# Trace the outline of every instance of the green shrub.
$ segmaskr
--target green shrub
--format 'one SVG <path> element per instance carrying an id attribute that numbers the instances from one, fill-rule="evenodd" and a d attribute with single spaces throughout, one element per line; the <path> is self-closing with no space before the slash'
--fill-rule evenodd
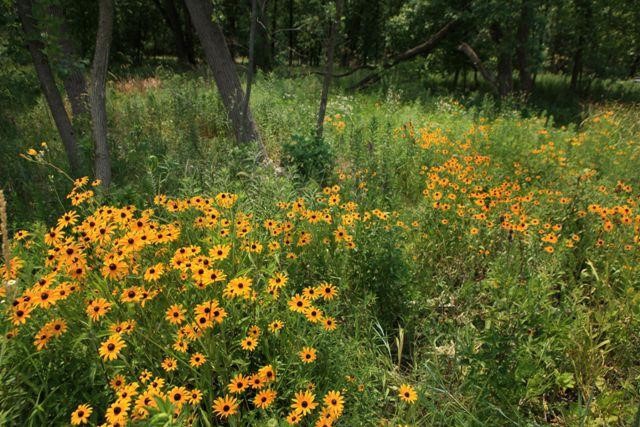
<path id="1" fill-rule="evenodd" d="M 313 136 L 307 136 L 293 135 L 292 142 L 283 144 L 283 160 L 286 165 L 295 167 L 300 176 L 306 180 L 314 180 L 320 183 L 326 183 L 332 172 L 335 163 L 333 151 L 330 146 L 324 139 Z"/>

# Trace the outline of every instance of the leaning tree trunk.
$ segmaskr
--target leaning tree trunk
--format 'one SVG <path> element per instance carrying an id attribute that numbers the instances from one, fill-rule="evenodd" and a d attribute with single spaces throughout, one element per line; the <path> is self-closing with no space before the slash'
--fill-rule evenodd
<path id="1" fill-rule="evenodd" d="M 201 43 L 207 62 L 212 72 L 233 129 L 236 141 L 241 144 L 256 141 L 260 144 L 262 160 L 268 160 L 266 151 L 261 141 L 259 133 L 249 108 L 243 115 L 243 107 L 244 93 L 232 58 L 220 27 L 216 22 L 211 19 L 213 9 L 209 0 L 185 0 L 194 26 Z"/>
<path id="2" fill-rule="evenodd" d="M 61 64 L 64 70 L 63 84 L 70 102 L 74 119 L 89 112 L 87 101 L 88 94 L 87 83 L 81 67 L 79 61 L 76 44 L 69 34 L 71 34 L 62 8 L 57 4 L 52 3 L 49 7 L 49 13 L 56 18 L 58 26 L 53 30 L 57 37 L 62 55 Z"/>
<path id="3" fill-rule="evenodd" d="M 107 135 L 106 93 L 106 79 L 114 16 L 113 0 L 99 0 L 99 19 L 95 50 L 91 75 L 91 93 L 90 98 L 92 122 L 92 130 L 95 147 L 95 175 L 102 183 L 103 188 L 108 188 L 111 182 L 111 166 Z"/>
<path id="4" fill-rule="evenodd" d="M 33 17 L 32 4 L 31 0 L 17 0 L 17 12 L 22 25 L 28 49 L 32 58 L 41 87 L 65 149 L 71 171 L 74 176 L 78 174 L 80 165 L 77 140 L 61 96 L 56 85 L 53 73 L 48 58 L 43 51 L 43 44 L 38 38 L 38 33 L 36 29 L 36 23 Z"/>
<path id="5" fill-rule="evenodd" d="M 323 127 L 328 99 L 328 96 L 333 74 L 334 58 L 335 47 L 339 28 L 343 4 L 343 0 L 336 0 L 335 6 L 336 8 L 335 15 L 331 21 L 329 37 L 327 43 L 327 60 L 325 68 L 320 105 L 317 118 L 316 133 L 317 138 L 321 138 L 323 134 Z"/>
<path id="6" fill-rule="evenodd" d="M 475 69 L 480 72 L 483 77 L 487 82 L 490 86 L 492 90 L 495 94 L 499 95 L 499 90 L 498 86 L 496 82 L 496 78 L 484 66 L 482 62 L 474 50 L 468 44 L 463 42 L 458 46 L 458 50 L 465 54 L 470 60 Z M 466 72 L 465 74 L 464 80 L 465 82 L 465 89 L 466 87 Z"/>

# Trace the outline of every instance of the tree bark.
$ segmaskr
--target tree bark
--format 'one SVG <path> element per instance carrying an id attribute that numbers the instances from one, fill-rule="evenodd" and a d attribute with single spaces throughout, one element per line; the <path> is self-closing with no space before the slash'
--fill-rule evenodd
<path id="1" fill-rule="evenodd" d="M 333 75 L 334 57 L 337 35 L 338 34 L 343 4 L 343 0 L 336 0 L 335 5 L 336 8 L 335 15 L 331 21 L 329 37 L 327 43 L 327 58 L 325 68 L 325 72 L 322 89 L 320 105 L 317 119 L 316 134 L 317 138 L 321 138 L 323 135 L 323 127 L 329 91 Z"/>
<path id="2" fill-rule="evenodd" d="M 195 64 L 195 56 L 193 50 L 193 45 L 189 46 L 187 40 L 186 33 L 183 29 L 179 13 L 173 0 L 154 0 L 154 3 L 162 15 L 165 21 L 173 34 L 176 52 L 179 61 L 190 66 Z"/>
<path id="3" fill-rule="evenodd" d="M 501 98 L 507 96 L 513 89 L 513 66 L 512 61 L 511 54 L 507 52 L 503 52 L 499 54 L 497 67 L 498 69 L 498 86 Z"/>
<path id="4" fill-rule="evenodd" d="M 395 66 L 400 63 L 414 58 L 418 56 L 428 56 L 437 46 L 455 27 L 459 22 L 456 20 L 452 20 L 442 27 L 438 32 L 422 43 L 412 48 L 397 55 L 390 60 L 384 63 L 381 70 L 372 73 L 361 80 L 350 88 L 352 90 L 360 89 L 370 85 L 376 82 L 380 79 L 382 72 Z"/>
<path id="5" fill-rule="evenodd" d="M 24 33 L 26 43 L 34 64 L 41 87 L 55 123 L 66 153 L 72 175 L 77 176 L 80 169 L 80 165 L 77 140 L 61 96 L 56 85 L 53 73 L 48 58 L 43 51 L 43 44 L 38 38 L 35 19 L 33 17 L 32 4 L 32 0 L 16 0 L 17 11 Z"/>
<path id="6" fill-rule="evenodd" d="M 246 117 L 249 110 L 249 105 L 255 66 L 255 43 L 258 14 L 258 0 L 251 0 L 251 15 L 250 26 L 249 49 L 249 62 L 247 72 L 247 78 L 245 94 L 243 105 L 243 116 Z"/>
<path id="7" fill-rule="evenodd" d="M 114 11 L 113 6 L 113 0 L 99 0 L 99 18 L 95 49 L 91 73 L 91 88 L 90 101 L 92 121 L 92 130 L 94 141 L 94 150 L 95 156 L 94 163 L 96 178 L 101 180 L 103 189 L 107 189 L 111 182 L 111 166 L 107 134 L 106 93 L 106 78 L 113 26 Z"/>
<path id="8" fill-rule="evenodd" d="M 49 13 L 56 18 L 58 24 L 58 28 L 54 28 L 53 32 L 56 36 L 59 43 L 62 56 L 60 64 L 63 69 L 63 84 L 71 105 L 72 111 L 74 118 L 88 114 L 88 94 L 87 83 L 81 67 L 79 65 L 79 58 L 77 52 L 77 45 L 71 38 L 65 15 L 62 9 L 58 4 L 53 3 L 49 5 Z"/>
<path id="9" fill-rule="evenodd" d="M 533 89 L 533 82 L 529 62 L 529 42 L 531 29 L 531 25 L 533 18 L 533 6 L 531 0 L 522 0 L 520 18 L 517 31 L 517 36 L 516 57 L 520 81 L 521 90 L 526 93 L 530 93 Z"/>
<path id="10" fill-rule="evenodd" d="M 228 115 L 237 142 L 241 144 L 256 141 L 260 144 L 262 160 L 268 160 L 266 151 L 260 139 L 260 135 L 251 114 L 252 110 L 248 109 L 247 114 L 243 114 L 243 105 L 244 95 L 236 69 L 220 26 L 211 19 L 213 9 L 211 3 L 207 0 L 185 0 L 194 26 L 201 43 L 207 62 L 210 68 Z"/>
<path id="11" fill-rule="evenodd" d="M 592 30 L 591 25 L 593 13 L 591 7 L 591 3 L 587 0 L 574 0 L 574 5 L 576 9 L 577 19 L 578 21 L 576 25 L 577 37 L 577 45 L 574 51 L 570 85 L 571 90 L 575 92 L 579 87 L 583 69 L 583 64 L 584 48 L 592 38 L 588 35 Z"/>
<path id="12" fill-rule="evenodd" d="M 257 48 L 257 52 L 254 50 L 254 68 L 258 68 L 268 73 L 272 68 L 272 53 L 268 28 L 269 22 L 268 12 L 266 6 L 267 0 L 259 0 L 257 7 L 255 39 L 254 42 Z"/>
<path id="13" fill-rule="evenodd" d="M 463 42 L 458 46 L 458 50 L 464 53 L 470 60 L 475 69 L 478 70 L 496 94 L 500 93 L 496 82 L 496 78 L 485 68 L 482 62 L 476 53 L 468 44 Z M 465 81 L 466 83 L 466 76 Z"/>
<path id="14" fill-rule="evenodd" d="M 636 74 L 639 66 L 640 66 L 640 53 L 636 55 L 631 65 L 629 73 L 629 77 L 631 78 L 635 77 Z"/>
<path id="15" fill-rule="evenodd" d="M 509 94 L 513 88 L 513 75 L 512 50 L 505 35 L 502 27 L 500 23 L 494 22 L 490 28 L 490 32 L 492 40 L 496 44 L 498 49 L 497 68 L 497 79 L 496 81 L 500 97 L 503 97 Z"/>

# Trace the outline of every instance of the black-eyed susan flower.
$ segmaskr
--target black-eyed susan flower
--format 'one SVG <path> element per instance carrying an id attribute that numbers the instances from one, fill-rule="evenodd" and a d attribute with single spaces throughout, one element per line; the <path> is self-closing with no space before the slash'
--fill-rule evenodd
<path id="1" fill-rule="evenodd" d="M 194 405 L 198 405 L 201 401 L 203 397 L 203 392 L 198 389 L 193 389 L 188 392 L 187 400 L 189 404 Z"/>
<path id="2" fill-rule="evenodd" d="M 173 304 L 168 308 L 166 312 L 165 319 L 170 323 L 174 325 L 178 325 L 182 323 L 185 319 L 185 310 L 181 305 L 177 304 Z"/>
<path id="3" fill-rule="evenodd" d="M 107 340 L 102 343 L 99 349 L 99 353 L 103 360 L 108 361 L 117 359 L 120 352 L 126 345 L 122 338 L 119 334 L 115 334 L 110 336 Z"/>
<path id="4" fill-rule="evenodd" d="M 213 401 L 213 410 L 219 417 L 223 418 L 227 418 L 232 415 L 236 413 L 238 408 L 238 403 L 236 398 L 228 395 L 223 396 L 225 397 L 220 397 Z"/>
<path id="5" fill-rule="evenodd" d="M 111 425 L 119 424 L 124 426 L 128 417 L 129 401 L 128 399 L 119 399 L 109 406 L 106 412 L 105 417 Z"/>
<path id="6" fill-rule="evenodd" d="M 268 325 L 268 329 L 271 333 L 275 333 L 281 330 L 284 326 L 284 322 L 280 320 L 274 320 Z"/>
<path id="7" fill-rule="evenodd" d="M 191 356 L 190 361 L 190 365 L 194 367 L 198 367 L 201 366 L 206 362 L 206 358 L 203 354 L 199 353 L 195 353 Z"/>
<path id="8" fill-rule="evenodd" d="M 156 281 L 160 279 L 164 273 L 164 266 L 162 263 L 158 263 L 148 268 L 147 269 L 144 274 L 144 280 L 149 281 Z"/>
<path id="9" fill-rule="evenodd" d="M 258 373 L 262 379 L 263 382 L 267 383 L 275 380 L 276 376 L 274 368 L 270 365 L 266 365 L 264 366 L 258 370 Z"/>
<path id="10" fill-rule="evenodd" d="M 87 424 L 91 415 L 93 411 L 92 407 L 86 404 L 80 404 L 77 408 L 71 415 L 71 424 L 76 425 Z"/>
<path id="11" fill-rule="evenodd" d="M 325 407 L 329 408 L 329 411 L 334 415 L 339 416 L 343 412 L 344 406 L 344 398 L 339 391 L 332 391 L 334 390 L 328 392 L 325 396 L 323 400 Z"/>
<path id="12" fill-rule="evenodd" d="M 405 402 L 412 404 L 417 400 L 417 393 L 413 387 L 407 384 L 402 384 L 399 389 L 398 394 L 400 399 Z"/>
<path id="13" fill-rule="evenodd" d="M 166 372 L 171 372 L 177 369 L 177 361 L 175 358 L 171 357 L 167 357 L 162 361 L 161 366 Z"/>
<path id="14" fill-rule="evenodd" d="M 315 348 L 311 347 L 303 347 L 303 349 L 298 353 L 300 358 L 303 363 L 311 363 L 315 361 L 317 357 L 317 352 Z"/>
<path id="15" fill-rule="evenodd" d="M 106 299 L 102 298 L 96 298 L 89 303 L 86 309 L 86 313 L 93 321 L 97 321 L 102 317 L 109 311 L 111 307 L 111 303 L 109 303 Z"/>
<path id="16" fill-rule="evenodd" d="M 257 408 L 265 409 L 271 405 L 275 399 L 277 395 L 276 391 L 271 389 L 267 389 L 261 391 L 257 393 L 253 400 L 254 404 Z"/>
<path id="17" fill-rule="evenodd" d="M 295 397 L 292 401 L 291 408 L 297 413 L 301 416 L 305 416 L 315 409 L 319 405 L 315 400 L 315 395 L 311 391 L 308 390 L 295 393 Z"/>
<path id="18" fill-rule="evenodd" d="M 180 406 L 187 402 L 189 398 L 190 394 L 185 387 L 180 386 L 176 386 L 169 390 L 167 394 L 169 400 L 173 405 Z"/>
<path id="19" fill-rule="evenodd" d="M 227 387 L 230 393 L 238 394 L 243 392 L 249 385 L 249 381 L 246 377 L 241 374 L 237 374 L 230 382 Z"/>
<path id="20" fill-rule="evenodd" d="M 323 328 L 328 331 L 332 331 L 336 329 L 337 328 L 337 324 L 336 320 L 332 317 L 326 316 L 328 317 L 324 317 L 323 322 Z"/>
<path id="21" fill-rule="evenodd" d="M 254 351 L 256 348 L 258 344 L 258 339 L 257 339 L 253 337 L 245 337 L 241 342 L 241 348 L 246 351 Z"/>

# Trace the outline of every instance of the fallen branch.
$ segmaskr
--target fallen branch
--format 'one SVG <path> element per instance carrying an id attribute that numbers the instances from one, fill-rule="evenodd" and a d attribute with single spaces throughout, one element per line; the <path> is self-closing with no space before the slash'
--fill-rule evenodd
<path id="1" fill-rule="evenodd" d="M 456 18 L 442 27 L 438 32 L 422 43 L 395 56 L 383 64 L 379 70 L 370 74 L 349 88 L 351 90 L 358 90 L 368 86 L 380 80 L 382 73 L 400 63 L 414 58 L 418 56 L 428 56 L 437 46 L 452 30 L 459 22 Z"/>

